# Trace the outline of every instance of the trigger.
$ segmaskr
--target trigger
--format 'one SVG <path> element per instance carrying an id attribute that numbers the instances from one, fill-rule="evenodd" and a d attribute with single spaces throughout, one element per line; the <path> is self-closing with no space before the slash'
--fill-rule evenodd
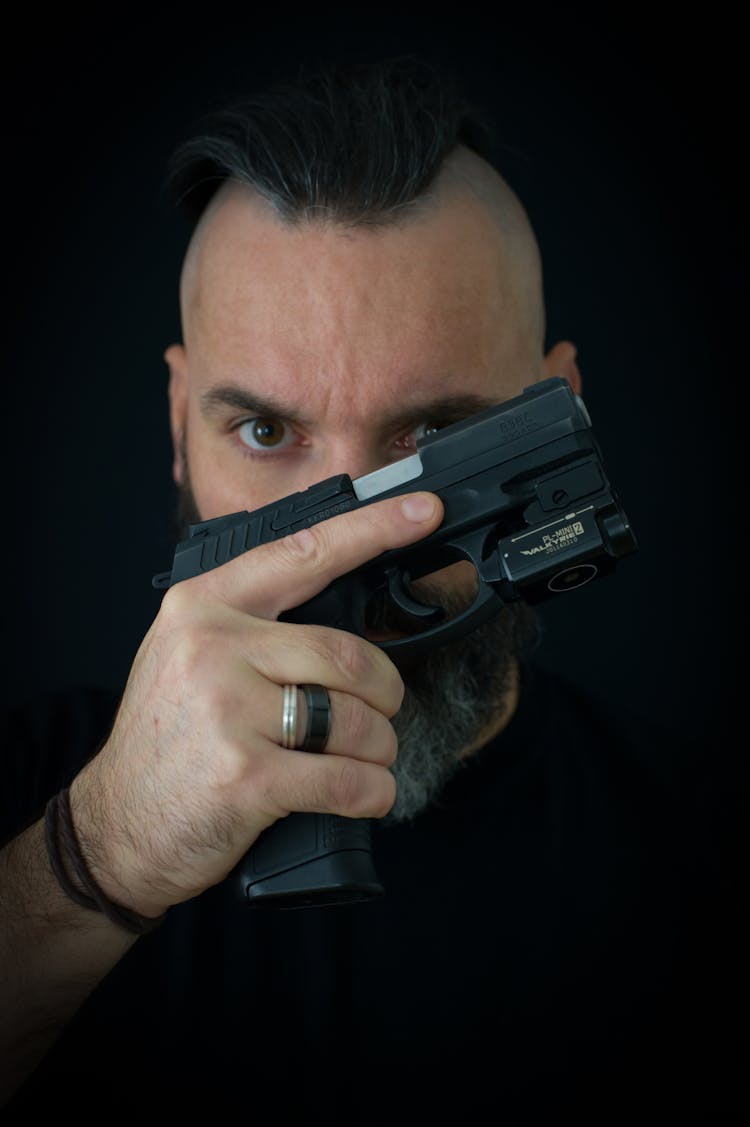
<path id="1" fill-rule="evenodd" d="M 398 568 L 389 568 L 386 572 L 388 583 L 388 590 L 391 600 L 404 612 L 425 622 L 440 622 L 444 616 L 444 608 L 430 606 L 414 599 L 404 586 L 404 581 L 409 579 L 408 573 L 402 574 Z"/>

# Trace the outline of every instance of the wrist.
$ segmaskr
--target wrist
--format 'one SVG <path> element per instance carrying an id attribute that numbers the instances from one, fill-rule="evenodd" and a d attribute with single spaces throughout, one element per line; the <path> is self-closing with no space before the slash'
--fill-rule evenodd
<path id="1" fill-rule="evenodd" d="M 45 845 L 50 866 L 61 888 L 70 899 L 87 910 L 101 913 L 120 928 L 135 935 L 143 935 L 158 927 L 167 915 L 163 910 L 140 912 L 119 898 L 114 897 L 104 881 L 101 868 L 96 865 L 75 824 L 69 791 L 66 787 L 49 801 L 45 815 Z"/>

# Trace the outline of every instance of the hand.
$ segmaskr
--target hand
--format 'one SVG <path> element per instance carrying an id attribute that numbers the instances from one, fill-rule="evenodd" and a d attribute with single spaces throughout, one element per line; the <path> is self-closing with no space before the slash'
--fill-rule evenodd
<path id="1" fill-rule="evenodd" d="M 331 628 L 275 621 L 280 614 L 310 599 L 331 581 L 386 550 L 414 542 L 436 529 L 443 515 L 439 498 L 423 494 L 374 504 L 255 549 L 210 572 L 175 585 L 165 595 L 161 609 L 138 651 L 109 740 L 70 787 L 73 819 L 93 876 L 110 898 L 144 915 L 156 916 L 223 879 L 265 827 L 293 811 L 323 812 L 353 817 L 382 817 L 395 802 L 395 783 L 389 770 L 397 754 L 396 738 L 389 720 L 400 708 L 404 687 L 395 666 L 376 646 L 353 634 Z M 322 683 L 330 692 L 332 715 L 330 738 L 322 756 L 280 747 L 283 684 Z M 407 512 L 415 500 L 430 501 L 426 511 L 410 518 Z"/>

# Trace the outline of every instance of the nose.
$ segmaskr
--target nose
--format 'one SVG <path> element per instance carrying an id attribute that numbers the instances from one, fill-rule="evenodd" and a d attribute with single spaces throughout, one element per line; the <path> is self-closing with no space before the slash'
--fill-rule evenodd
<path id="1" fill-rule="evenodd" d="M 385 450 L 373 442 L 371 436 L 360 436 L 359 439 L 353 438 L 328 443 L 322 456 L 321 465 L 321 475 L 326 478 L 340 474 L 347 474 L 354 480 L 372 472 L 395 460 L 392 450 Z"/>

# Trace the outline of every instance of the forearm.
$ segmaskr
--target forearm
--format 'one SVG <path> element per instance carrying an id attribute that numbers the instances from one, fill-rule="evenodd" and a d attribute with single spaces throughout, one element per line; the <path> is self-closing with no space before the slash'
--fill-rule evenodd
<path id="1" fill-rule="evenodd" d="M 0 1063 L 0 1105 L 5 1102 L 30 1074 L 90 993 L 134 943 L 137 937 L 123 930 L 98 913 L 78 906 L 64 894 L 52 872 L 46 854 L 43 822 L 38 822 L 0 851 Z"/>

